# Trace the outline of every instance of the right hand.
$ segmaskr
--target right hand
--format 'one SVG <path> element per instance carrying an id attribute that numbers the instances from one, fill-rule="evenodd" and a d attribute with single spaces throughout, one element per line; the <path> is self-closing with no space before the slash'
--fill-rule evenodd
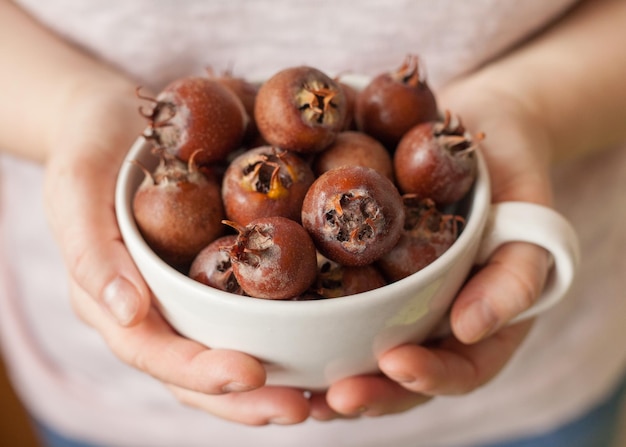
<path id="1" fill-rule="evenodd" d="M 241 352 L 207 348 L 176 333 L 151 304 L 151 294 L 125 247 L 116 223 L 114 204 L 114 194 L 116 177 L 127 150 L 147 124 L 136 110 L 140 104 L 134 95 L 134 87 L 129 85 L 111 92 L 77 90 L 68 101 L 63 113 L 62 124 L 52 139 L 46 163 L 45 199 L 49 223 L 59 244 L 69 275 L 72 305 L 80 318 L 100 333 L 114 354 L 124 362 L 162 381 L 180 401 L 225 419 L 251 425 L 272 423 L 289 424 L 301 422 L 309 416 L 309 402 L 300 390 L 265 386 L 265 370 L 259 361 Z"/>

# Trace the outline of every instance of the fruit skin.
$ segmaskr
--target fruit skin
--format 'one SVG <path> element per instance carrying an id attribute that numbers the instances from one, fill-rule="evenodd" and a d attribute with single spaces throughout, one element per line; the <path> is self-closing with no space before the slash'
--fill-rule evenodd
<path id="1" fill-rule="evenodd" d="M 256 99 L 260 84 L 251 82 L 244 78 L 232 75 L 230 72 L 223 75 L 213 77 L 216 81 L 230 90 L 239 98 L 246 112 L 248 120 L 243 139 L 242 144 L 247 145 L 252 144 L 259 139 L 259 134 L 254 117 L 254 110 Z"/>
<path id="2" fill-rule="evenodd" d="M 313 153 L 321 151 L 332 142 L 345 123 L 346 101 L 344 91 L 338 83 L 319 70 L 306 66 L 283 69 L 264 82 L 258 92 L 255 105 L 255 117 L 258 129 L 265 140 L 270 144 L 284 149 L 301 153 Z"/>
<path id="3" fill-rule="evenodd" d="M 329 170 L 340 167 L 354 165 L 369 167 L 374 169 L 386 177 L 394 181 L 392 157 L 382 144 L 370 136 L 361 132 L 353 131 L 345 131 L 338 134 L 334 142 L 326 149 L 316 156 L 313 166 L 314 171 L 317 177 Z"/>
<path id="4" fill-rule="evenodd" d="M 458 236 L 460 226 L 464 224 L 464 219 L 460 216 L 448 214 L 444 214 L 437 209 L 434 202 L 429 199 L 419 199 L 413 195 L 405 195 L 403 199 L 406 211 L 406 218 L 403 232 L 398 242 L 393 249 L 377 260 L 376 264 L 389 282 L 395 282 L 419 271 L 433 262 L 443 254 L 454 242 Z"/>
<path id="5" fill-rule="evenodd" d="M 238 295 L 245 295 L 236 279 L 233 272 L 231 260 L 229 255 L 223 248 L 231 246 L 235 243 L 236 235 L 226 235 L 217 239 L 200 251 L 191 264 L 188 275 L 192 279 L 214 288 Z"/>
<path id="6" fill-rule="evenodd" d="M 371 263 L 388 251 L 396 244 L 400 236 L 404 222 L 404 209 L 401 196 L 393 183 L 374 169 L 360 166 L 347 166 L 328 171 L 316 179 L 309 189 L 303 203 L 302 214 L 302 223 L 313 239 L 320 253 L 332 260 L 341 264 L 351 266 L 366 265 Z"/>
<path id="7" fill-rule="evenodd" d="M 371 264 L 362 266 L 347 266 L 341 265 L 324 257 L 324 256 L 318 253 L 318 271 L 316 280 L 313 286 L 313 290 L 315 294 L 323 298 L 337 298 L 356 294 L 376 289 L 382 287 L 387 284 L 386 280 L 375 266 Z"/>
<path id="8" fill-rule="evenodd" d="M 315 280 L 317 267 L 316 250 L 312 240 L 304 228 L 293 220 L 282 217 L 268 217 L 254 220 L 244 227 L 232 222 L 224 221 L 238 230 L 238 235 L 234 244 L 226 250 L 230 256 L 234 273 L 242 289 L 252 297 L 268 299 L 288 299 L 303 295 Z"/>
<path id="9" fill-rule="evenodd" d="M 309 187 L 313 182 L 315 177 L 309 165 L 295 154 L 290 152 L 268 146 L 263 146 L 243 153 L 234 159 L 225 171 L 222 183 L 222 198 L 227 218 L 241 225 L 246 225 L 251 221 L 259 217 L 282 216 L 300 222 L 302 202 Z"/>
<path id="10" fill-rule="evenodd" d="M 350 85 L 346 83 L 342 82 L 340 78 L 337 78 L 337 81 L 340 87 L 343 89 L 346 100 L 346 111 L 344 121 L 344 123 L 341 128 L 345 131 L 348 130 L 357 130 L 356 123 L 354 118 L 355 112 L 355 107 L 356 99 L 358 92 L 355 88 Z"/>
<path id="11" fill-rule="evenodd" d="M 417 124 L 438 119 L 438 108 L 436 99 L 420 69 L 417 56 L 409 55 L 402 66 L 396 71 L 381 74 L 377 76 L 362 90 L 357 94 L 355 105 L 355 119 L 358 129 L 374 137 L 392 151 L 405 133 Z"/>
<path id="12" fill-rule="evenodd" d="M 460 121 L 455 124 L 447 113 L 444 122 L 437 121 L 420 124 L 411 129 L 401 140 L 394 155 L 394 170 L 398 187 L 402 192 L 414 194 L 421 198 L 430 198 L 440 205 L 452 204 L 465 196 L 473 184 L 477 174 L 476 142 L 467 135 Z M 480 133 L 475 140 L 479 141 L 483 137 Z"/>
<path id="13" fill-rule="evenodd" d="M 195 162 L 199 165 L 206 165 L 213 162 L 225 159 L 228 154 L 240 145 L 248 122 L 248 118 L 243 105 L 239 98 L 230 90 L 215 80 L 203 77 L 184 77 L 176 80 L 166 86 L 156 98 L 152 111 L 144 114 L 150 121 L 148 130 L 144 136 L 157 146 L 183 161 L 188 161 L 193 153 L 200 149 L 201 153 L 195 155 Z"/>
<path id="14" fill-rule="evenodd" d="M 184 266 L 191 262 L 200 250 L 223 233 L 224 228 L 220 221 L 225 217 L 221 200 L 219 183 L 205 175 L 193 166 L 193 159 L 188 165 L 175 159 L 163 159 L 151 175 L 148 174 L 136 192 L 133 199 L 133 211 L 138 228 L 148 244 L 164 261 L 173 266 Z"/>

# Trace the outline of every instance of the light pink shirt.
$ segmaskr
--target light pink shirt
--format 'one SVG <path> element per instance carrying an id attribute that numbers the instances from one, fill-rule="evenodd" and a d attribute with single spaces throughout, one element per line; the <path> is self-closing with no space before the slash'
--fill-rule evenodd
<path id="1" fill-rule="evenodd" d="M 7 156 L 1 157 L 0 340 L 18 390 L 35 415 L 71 436 L 78 436 L 101 444 L 125 446 L 350 446 L 439 446 L 454 443 L 483 443 L 489 439 L 541 431 L 578 414 L 612 388 L 625 369 L 626 259 L 618 247 L 626 247 L 626 207 L 623 197 L 626 186 L 626 149 L 616 149 L 558 167 L 554 173 L 558 209 L 577 227 L 583 246 L 583 269 L 568 299 L 540 318 L 529 339 L 499 377 L 470 396 L 440 398 L 398 416 L 326 423 L 311 421 L 297 426 L 252 428 L 232 424 L 180 405 L 161 384 L 115 359 L 96 332 L 80 323 L 70 308 L 63 264 L 45 221 L 41 198 L 42 168 Z M 425 59 L 430 83 L 436 88 L 503 51 L 562 14 L 575 0 L 441 0 L 351 1 L 344 0 L 176 1 L 20 0 L 21 4 L 54 30 L 136 77 L 139 83 L 157 88 L 180 75 L 202 72 L 208 65 L 219 71 L 233 66 L 235 73 L 259 79 L 288 66 L 308 63 L 332 74 L 348 71 L 372 74 L 397 66 L 407 53 L 418 53 Z"/>

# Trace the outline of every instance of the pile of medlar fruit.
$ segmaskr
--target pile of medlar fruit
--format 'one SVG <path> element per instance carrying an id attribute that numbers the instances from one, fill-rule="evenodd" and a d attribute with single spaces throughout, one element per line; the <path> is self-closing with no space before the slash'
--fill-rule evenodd
<path id="1" fill-rule="evenodd" d="M 139 95 L 147 104 L 139 109 L 149 122 L 144 135 L 160 162 L 154 170 L 144 169 L 146 176 L 133 198 L 134 218 L 146 242 L 166 263 L 206 285 L 235 294 L 263 299 L 306 300 L 342 297 L 375 289 L 413 274 L 435 260 L 454 243 L 465 221 L 463 215 L 449 211 L 468 194 L 477 174 L 476 145 L 483 135 L 469 136 L 459 118 L 447 112 L 440 114 L 435 96 L 427 84 L 417 56 L 409 55 L 398 69 L 375 76 L 361 91 L 310 66 L 284 68 L 261 84 L 231 74 L 183 77 L 169 84 L 154 99 Z"/>

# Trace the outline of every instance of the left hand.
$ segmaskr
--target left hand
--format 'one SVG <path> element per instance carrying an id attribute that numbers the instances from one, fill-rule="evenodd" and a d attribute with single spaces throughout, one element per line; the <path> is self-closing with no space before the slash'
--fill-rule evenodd
<path id="1" fill-rule="evenodd" d="M 390 350 L 379 358 L 379 366 L 383 374 L 350 377 L 333 384 L 326 393 L 312 396 L 311 416 L 320 420 L 349 416 L 377 416 L 402 412 L 426 402 L 435 396 L 466 394 L 487 383 L 498 374 L 515 353 L 531 329 L 532 320 L 506 326 L 510 320 L 531 306 L 540 295 L 550 267 L 550 257 L 544 249 L 527 243 L 509 243 L 499 248 L 486 263 L 469 280 L 459 293 L 451 309 L 450 320 L 453 334 L 441 340 L 422 345 L 406 344 Z M 480 145 L 491 175 L 493 203 L 508 201 L 525 201 L 550 206 L 552 197 L 548 172 L 550 153 L 549 141 L 540 124 L 521 102 L 508 95 L 460 83 L 439 94 L 441 110 L 448 109 L 459 116 L 471 132 L 485 131 L 487 139 Z"/>

